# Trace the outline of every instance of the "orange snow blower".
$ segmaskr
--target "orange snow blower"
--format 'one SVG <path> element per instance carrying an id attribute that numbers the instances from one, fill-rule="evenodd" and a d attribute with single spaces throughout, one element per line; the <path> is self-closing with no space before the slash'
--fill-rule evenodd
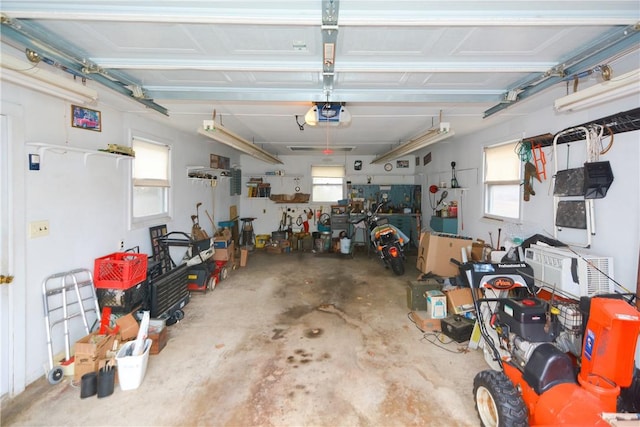
<path id="1" fill-rule="evenodd" d="M 472 291 L 485 358 L 492 369 L 479 372 L 474 379 L 474 396 L 476 408 L 483 426 L 603 426 L 611 425 L 602 415 L 626 412 L 638 412 L 640 403 L 640 369 L 634 365 L 634 357 L 640 331 L 640 312 L 621 294 L 581 298 L 580 303 L 569 300 L 557 301 L 538 298 L 531 266 L 523 262 L 482 263 L 465 262 L 459 265 L 463 280 L 472 288 L 484 289 L 484 298 L 478 298 Z"/>

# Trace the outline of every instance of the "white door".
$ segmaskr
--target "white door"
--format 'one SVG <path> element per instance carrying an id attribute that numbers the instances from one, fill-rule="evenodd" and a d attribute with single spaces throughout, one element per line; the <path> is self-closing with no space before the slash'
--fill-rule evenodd
<path id="1" fill-rule="evenodd" d="M 14 396 L 24 391 L 26 384 L 26 350 L 25 275 L 26 269 L 24 257 L 26 233 L 16 233 L 16 229 L 23 230 L 25 226 L 24 212 L 25 204 L 23 195 L 25 181 L 24 177 L 25 165 L 20 163 L 24 156 L 24 118 L 22 106 L 5 101 L 3 101 L 0 116 L 0 275 L 14 276 L 11 284 L 0 284 L 0 396 Z"/>
<path id="2" fill-rule="evenodd" d="M 0 114 L 0 275 L 7 276 L 12 274 L 9 256 L 9 241 L 12 228 L 9 219 L 9 173 L 10 163 L 8 157 L 8 130 L 7 117 Z M 0 283 L 0 397 L 8 393 L 10 389 L 9 382 L 10 363 L 9 363 L 12 345 L 10 338 L 9 320 L 9 288 L 10 284 Z"/>

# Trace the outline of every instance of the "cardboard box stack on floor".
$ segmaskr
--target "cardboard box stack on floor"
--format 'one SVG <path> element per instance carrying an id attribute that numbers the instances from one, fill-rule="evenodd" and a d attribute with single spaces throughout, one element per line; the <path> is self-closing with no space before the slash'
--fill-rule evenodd
<path id="1" fill-rule="evenodd" d="M 74 361 L 73 378 L 74 382 L 79 382 L 84 374 L 97 371 L 108 363 L 115 364 L 115 356 L 124 343 L 136 339 L 140 326 L 138 321 L 133 314 L 129 313 L 116 319 L 113 333 L 101 335 L 96 331 L 76 341 L 74 348 Z M 168 342 L 168 329 L 163 319 L 151 319 L 149 323 L 148 338 L 152 340 L 150 354 L 159 354 Z"/>
<path id="2" fill-rule="evenodd" d="M 107 352 L 112 350 L 115 338 L 115 335 L 99 335 L 96 331 L 82 338 L 75 343 L 74 352 L 74 382 L 79 382 L 84 374 L 91 372 L 97 372 L 99 368 L 99 363 L 107 357 Z"/>
<path id="3" fill-rule="evenodd" d="M 235 249 L 234 242 L 231 238 L 229 233 L 229 235 L 220 235 L 214 237 L 214 250 L 213 259 L 217 261 L 227 261 L 233 263 L 235 259 Z"/>

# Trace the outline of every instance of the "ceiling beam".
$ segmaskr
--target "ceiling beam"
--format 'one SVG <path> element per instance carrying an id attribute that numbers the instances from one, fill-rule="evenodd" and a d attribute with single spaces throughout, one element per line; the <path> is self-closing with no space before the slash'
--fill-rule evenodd
<path id="1" fill-rule="evenodd" d="M 515 2 L 511 0 L 499 0 L 476 2 L 460 0 L 449 0 L 445 2 L 363 2 L 352 2 L 342 6 L 340 26 L 423 26 L 559 26 L 582 25 L 600 26 L 613 25 L 631 25 L 638 20 L 637 0 L 571 2 L 574 7 L 567 7 L 567 2 Z M 114 2 L 110 0 L 84 0 L 80 8 L 77 1 L 46 1 L 2 0 L 2 10 L 13 17 L 28 19 L 59 19 L 93 21 L 188 23 L 217 24 L 284 25 L 297 26 L 318 25 L 322 18 L 316 2 L 296 2 L 295 8 L 286 2 L 242 1 L 226 2 L 162 1 L 143 6 L 140 2 Z"/>
<path id="2" fill-rule="evenodd" d="M 326 95 L 322 93 L 321 88 L 314 89 L 286 88 L 269 89 L 263 88 L 244 88 L 231 87 L 225 88 L 206 86 L 195 86 L 188 88 L 181 86 L 176 87 L 162 86 L 145 86 L 146 93 L 152 98 L 162 100 L 186 99 L 190 100 L 247 101 L 320 102 L 327 102 Z M 369 89 L 365 91 L 357 89 L 334 89 L 331 93 L 331 102 L 402 103 L 435 103 L 444 104 L 467 103 L 484 103 L 489 104 L 498 102 L 503 94 L 503 90 L 412 90 L 390 89 Z"/>
<path id="3" fill-rule="evenodd" d="M 99 64 L 104 68 L 111 69 L 158 70 L 169 71 L 176 70 L 259 72 L 321 72 L 322 68 L 316 60 L 284 61 L 247 60 L 227 61 L 223 60 L 173 59 L 108 58 L 104 57 L 91 57 L 92 61 Z M 334 66 L 333 72 L 388 73 L 486 73 L 502 72 L 520 73 L 539 72 L 545 72 L 556 65 L 556 63 L 531 61 L 527 62 L 487 61 L 458 62 L 454 61 L 397 61 L 392 64 L 386 64 L 378 62 L 341 61 Z"/>

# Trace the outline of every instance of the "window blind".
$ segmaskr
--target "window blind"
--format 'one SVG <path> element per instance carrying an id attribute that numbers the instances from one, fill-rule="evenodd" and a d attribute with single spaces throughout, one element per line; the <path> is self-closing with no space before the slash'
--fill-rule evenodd
<path id="1" fill-rule="evenodd" d="M 166 145 L 152 143 L 134 138 L 132 144 L 136 155 L 133 164 L 133 180 L 134 186 L 155 187 L 170 187 L 169 172 L 169 157 L 170 147 Z"/>

